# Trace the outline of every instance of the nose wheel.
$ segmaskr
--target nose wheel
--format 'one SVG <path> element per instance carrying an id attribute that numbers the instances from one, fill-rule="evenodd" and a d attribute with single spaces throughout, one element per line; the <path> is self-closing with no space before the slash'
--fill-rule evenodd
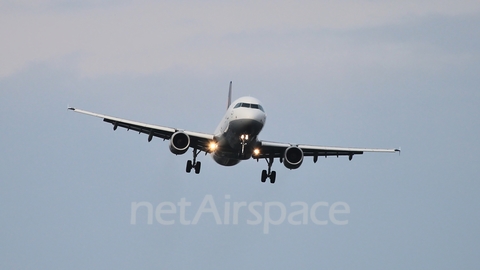
<path id="1" fill-rule="evenodd" d="M 276 171 L 272 171 L 271 168 L 272 165 L 274 160 L 273 158 L 270 158 L 266 159 L 268 166 L 268 170 L 262 170 L 261 180 L 262 182 L 266 182 L 267 177 L 268 178 L 270 179 L 270 183 L 275 183 L 276 177 Z"/>
<path id="2" fill-rule="evenodd" d="M 201 163 L 200 161 L 196 161 L 196 159 L 198 155 L 201 151 L 196 149 L 193 149 L 193 160 L 188 160 L 186 166 L 186 172 L 189 173 L 190 173 L 193 168 L 196 174 L 199 174 L 200 172 L 201 167 Z"/>

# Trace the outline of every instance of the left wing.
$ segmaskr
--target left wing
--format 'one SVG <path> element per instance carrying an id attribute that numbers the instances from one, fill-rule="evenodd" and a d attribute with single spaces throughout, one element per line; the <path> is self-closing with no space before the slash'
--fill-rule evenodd
<path id="1" fill-rule="evenodd" d="M 362 154 L 365 152 L 376 152 L 391 153 L 400 152 L 400 149 L 383 149 L 361 148 L 355 148 L 333 147 L 326 146 L 304 145 L 302 144 L 296 145 L 284 143 L 280 143 L 267 141 L 260 141 L 259 151 L 261 153 L 253 158 L 283 158 L 285 150 L 291 147 L 297 147 L 301 149 L 303 153 L 303 156 L 312 156 L 315 163 L 319 157 L 337 156 L 348 156 L 350 160 L 354 157 L 352 156 Z"/>
<path id="2" fill-rule="evenodd" d="M 68 109 L 76 112 L 97 117 L 103 118 L 103 121 L 113 124 L 113 129 L 115 130 L 119 127 L 125 128 L 128 130 L 133 130 L 138 132 L 143 133 L 148 135 L 148 141 L 150 142 L 154 136 L 163 139 L 170 139 L 172 135 L 176 132 L 181 131 L 188 135 L 191 140 L 190 147 L 206 152 L 208 152 L 209 143 L 215 138 L 212 134 L 201 133 L 189 131 L 186 131 L 179 129 L 149 124 L 118 118 L 82 110 L 70 107 Z"/>

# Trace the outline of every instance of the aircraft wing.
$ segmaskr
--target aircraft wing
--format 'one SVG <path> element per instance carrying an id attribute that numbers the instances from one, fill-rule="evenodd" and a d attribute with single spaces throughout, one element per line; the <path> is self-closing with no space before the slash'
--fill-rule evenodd
<path id="1" fill-rule="evenodd" d="M 260 147 L 259 145 L 260 154 L 253 158 L 283 158 L 284 153 L 286 149 L 293 146 L 300 148 L 303 152 L 303 156 L 312 156 L 315 163 L 319 157 L 337 156 L 347 156 L 352 160 L 353 155 L 357 155 L 362 154 L 365 152 L 378 152 L 391 153 L 400 152 L 400 149 L 382 149 L 360 148 L 331 147 L 327 146 L 304 145 L 302 144 L 294 145 L 294 144 L 271 142 L 269 141 L 260 141 Z"/>
<path id="2" fill-rule="evenodd" d="M 112 124 L 115 131 L 118 127 L 120 127 L 146 134 L 148 135 L 148 141 L 150 142 L 154 136 L 163 139 L 170 139 L 173 134 L 178 131 L 182 131 L 186 134 L 190 136 L 191 142 L 190 147 L 192 147 L 205 152 L 208 152 L 209 143 L 215 138 L 212 134 L 201 133 L 188 131 L 167 127 L 143 123 L 109 116 L 95 113 L 74 108 L 70 107 L 68 109 L 76 112 L 96 117 L 103 118 L 103 121 Z"/>

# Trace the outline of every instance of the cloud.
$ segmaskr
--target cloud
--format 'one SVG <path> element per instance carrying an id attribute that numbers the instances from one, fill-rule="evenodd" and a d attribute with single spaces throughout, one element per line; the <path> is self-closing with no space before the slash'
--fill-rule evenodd
<path id="1" fill-rule="evenodd" d="M 476 1 L 445 2 L 431 1 L 396 1 L 390 2 L 378 1 L 279 1 L 245 1 L 233 3 L 220 1 L 196 2 L 174 1 L 156 2 L 144 1 L 139 4 L 122 3 L 117 5 L 107 1 L 102 5 L 87 2 L 80 8 L 75 5 L 67 5 L 68 1 L 26 1 L 15 4 L 10 3 L 0 17 L 0 34 L 5 37 L 0 45 L 0 77 L 9 76 L 36 62 L 48 62 L 76 69 L 84 76 L 131 73 L 136 74 L 155 74 L 174 68 L 184 69 L 199 73 L 213 73 L 226 69 L 241 70 L 256 67 L 260 70 L 275 68 L 290 68 L 305 64 L 310 65 L 333 58 L 332 63 L 337 63 L 357 50 L 383 52 L 403 58 L 412 44 L 389 44 L 379 43 L 373 47 L 365 43 L 364 48 L 355 46 L 349 39 L 335 37 L 331 34 L 368 28 L 402 24 L 432 15 L 457 16 L 479 12 L 480 4 Z M 378 58 L 388 58 L 381 55 L 377 54 Z"/>

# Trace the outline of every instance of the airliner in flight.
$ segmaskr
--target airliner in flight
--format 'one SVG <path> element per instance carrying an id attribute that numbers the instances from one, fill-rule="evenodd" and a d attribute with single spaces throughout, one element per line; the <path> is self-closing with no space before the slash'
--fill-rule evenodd
<path id="1" fill-rule="evenodd" d="M 232 82 L 230 82 L 228 97 L 227 111 L 213 134 L 202 133 L 132 121 L 82 110 L 71 107 L 67 109 L 80 113 L 102 118 L 106 122 L 112 124 L 114 130 L 120 127 L 146 134 L 149 142 L 155 137 L 170 141 L 169 148 L 172 153 L 178 155 L 185 154 L 191 147 L 193 154 L 193 159 L 187 161 L 186 172 L 190 173 L 192 169 L 199 175 L 202 163 L 196 159 L 201 152 L 209 153 L 217 163 L 224 166 L 233 166 L 243 160 L 254 159 L 265 159 L 267 163 L 267 169 L 262 171 L 261 181 L 265 182 L 268 178 L 273 185 L 276 179 L 276 172 L 272 170 L 273 160 L 278 159 L 287 169 L 296 169 L 300 167 L 305 157 L 312 157 L 315 164 L 319 157 L 337 156 L 348 156 L 350 161 L 354 156 L 367 152 L 376 152 L 391 153 L 400 152 L 400 149 L 375 149 L 334 147 L 298 144 L 284 143 L 260 140 L 258 136 L 266 122 L 266 113 L 259 100 L 252 97 L 242 97 L 231 103 Z"/>

